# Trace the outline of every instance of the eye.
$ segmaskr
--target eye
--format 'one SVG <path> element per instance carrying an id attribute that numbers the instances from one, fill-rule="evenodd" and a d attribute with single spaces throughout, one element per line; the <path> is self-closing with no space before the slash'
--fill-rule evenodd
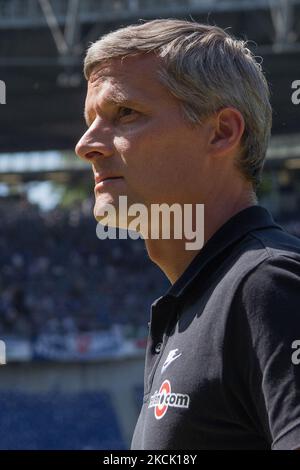
<path id="1" fill-rule="evenodd" d="M 121 118 L 128 117 L 133 115 L 137 112 L 134 109 L 126 107 L 120 107 L 118 113 L 118 117 Z"/>

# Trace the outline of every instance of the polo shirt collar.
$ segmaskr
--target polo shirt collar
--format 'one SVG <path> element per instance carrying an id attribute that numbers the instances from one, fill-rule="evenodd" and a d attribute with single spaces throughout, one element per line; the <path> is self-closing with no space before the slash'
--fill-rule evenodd
<path id="1" fill-rule="evenodd" d="M 223 224 L 213 235 L 194 258 L 183 273 L 177 280 L 168 290 L 163 297 L 167 296 L 180 297 L 186 289 L 198 275 L 202 272 L 206 265 L 226 249 L 235 244 L 242 238 L 250 232 L 271 227 L 283 230 L 279 225 L 275 223 L 271 215 L 268 210 L 258 205 L 254 205 L 243 210 L 236 214 Z"/>

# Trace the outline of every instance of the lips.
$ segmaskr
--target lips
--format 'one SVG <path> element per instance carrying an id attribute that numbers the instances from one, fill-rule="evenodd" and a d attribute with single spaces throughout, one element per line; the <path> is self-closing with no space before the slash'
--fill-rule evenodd
<path id="1" fill-rule="evenodd" d="M 98 175 L 94 177 L 95 181 L 95 185 L 96 185 L 106 180 L 111 179 L 118 179 L 122 178 L 121 176 L 107 175 Z"/>
<path id="2" fill-rule="evenodd" d="M 121 180 L 124 178 L 120 176 L 97 175 L 96 177 L 95 175 L 95 185 L 94 190 L 95 198 L 98 193 L 99 193 L 106 189 L 108 189 L 113 185 L 115 184 L 115 181 Z M 105 187 L 108 186 L 108 188 Z"/>

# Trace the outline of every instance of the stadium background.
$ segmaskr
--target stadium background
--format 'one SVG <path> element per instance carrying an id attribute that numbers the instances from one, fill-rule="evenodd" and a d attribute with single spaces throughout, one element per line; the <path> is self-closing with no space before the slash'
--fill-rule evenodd
<path id="1" fill-rule="evenodd" d="M 92 217 L 93 191 L 90 167 L 75 157 L 73 147 L 84 130 L 83 109 L 86 85 L 82 75 L 82 58 L 87 45 L 104 33 L 142 19 L 172 17 L 198 20 L 228 28 L 240 38 L 253 40 L 250 45 L 256 55 L 261 56 L 271 89 L 274 118 L 273 135 L 268 152 L 263 183 L 259 191 L 260 202 L 271 210 L 276 220 L 300 237 L 300 105 L 292 101 L 293 82 L 300 80 L 300 1 L 226 0 L 0 0 L 0 78 L 6 85 L 6 104 L 0 104 L 0 337 L 6 344 L 7 364 L 0 366 L 0 449 L 128 449 L 142 398 L 144 355 L 151 302 L 166 290 L 168 283 L 160 271 L 149 261 L 142 241 L 120 240 L 99 241 L 96 236 L 96 223 Z"/>

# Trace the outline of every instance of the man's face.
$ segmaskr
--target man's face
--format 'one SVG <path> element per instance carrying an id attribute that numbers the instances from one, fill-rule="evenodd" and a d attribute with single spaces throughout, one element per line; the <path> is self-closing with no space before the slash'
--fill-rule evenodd
<path id="1" fill-rule="evenodd" d="M 201 199 L 212 171 L 206 151 L 209 129 L 206 125 L 189 126 L 183 116 L 183 110 L 179 102 L 158 79 L 159 59 L 151 55 L 140 55 L 133 57 L 128 57 L 122 60 L 114 59 L 107 64 L 95 68 L 88 83 L 85 111 L 88 129 L 76 146 L 76 153 L 81 157 L 91 162 L 96 180 L 106 177 L 119 177 L 115 179 L 109 179 L 95 186 L 95 201 L 94 215 L 99 221 L 101 209 L 108 203 L 118 206 L 118 196 L 125 195 L 128 199 L 128 204 L 143 203 L 148 209 L 151 203 L 202 203 Z"/>

